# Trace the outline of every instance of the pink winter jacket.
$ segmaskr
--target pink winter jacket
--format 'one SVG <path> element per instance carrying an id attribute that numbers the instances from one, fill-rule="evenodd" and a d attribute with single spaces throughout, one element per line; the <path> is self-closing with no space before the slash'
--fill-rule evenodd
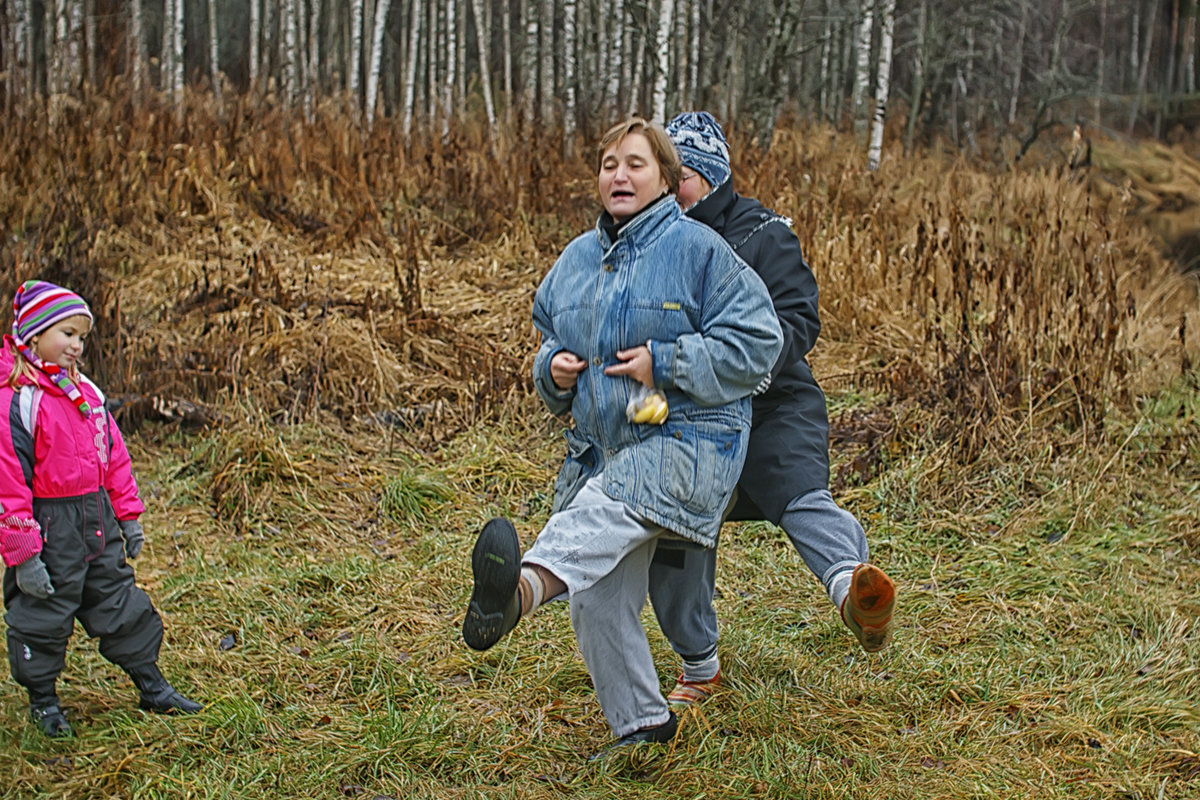
<path id="1" fill-rule="evenodd" d="M 38 372 L 36 385 L 29 382 L 15 389 L 6 385 L 17 355 L 10 335 L 5 335 L 0 353 L 0 406 L 0 553 L 6 566 L 17 565 L 42 550 L 41 530 L 32 515 L 32 498 L 74 497 L 106 489 L 118 520 L 136 519 L 144 510 L 131 469 L 131 460 L 116 423 L 104 407 L 103 393 L 82 374 L 77 384 L 94 413 L 86 420 L 75 405 L 49 377 Z M 33 431 L 27 428 L 32 419 Z"/>

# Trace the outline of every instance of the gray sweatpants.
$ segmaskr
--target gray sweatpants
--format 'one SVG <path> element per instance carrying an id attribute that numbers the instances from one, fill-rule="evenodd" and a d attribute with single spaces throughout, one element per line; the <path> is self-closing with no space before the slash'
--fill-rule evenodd
<path id="1" fill-rule="evenodd" d="M 647 597 L 650 567 L 658 541 L 671 533 L 603 493 L 601 475 L 590 479 L 566 508 L 553 515 L 522 561 L 527 565 L 539 565 L 549 570 L 567 585 L 573 627 L 603 710 L 614 736 L 620 738 L 641 729 L 665 724 L 671 715 L 661 691 L 647 636 L 639 617 Z"/>
<path id="2" fill-rule="evenodd" d="M 687 661 L 702 661 L 715 653 L 718 639 L 717 616 L 712 604 L 715 582 L 716 550 L 670 541 L 661 544 L 650 569 L 649 594 L 660 626 L 675 652 Z M 818 489 L 807 493 L 789 503 L 780 523 L 808 568 L 823 584 L 835 603 L 841 601 L 834 596 L 836 576 L 868 561 L 869 553 L 865 534 L 856 517 L 836 504 L 828 490 Z"/>
<path id="3" fill-rule="evenodd" d="M 64 666 L 67 645 L 77 618 L 90 636 L 98 639 L 101 656 L 125 669 L 156 663 L 164 631 L 161 619 L 145 592 L 136 586 L 133 569 L 125 562 L 124 542 L 107 494 L 103 490 L 78 497 L 34 500 L 33 515 L 41 526 L 44 541 L 41 555 L 55 592 L 45 600 L 22 593 L 16 585 L 14 569 L 6 569 L 3 582 L 8 653 L 12 676 L 36 698 L 53 693 L 55 680 Z"/>

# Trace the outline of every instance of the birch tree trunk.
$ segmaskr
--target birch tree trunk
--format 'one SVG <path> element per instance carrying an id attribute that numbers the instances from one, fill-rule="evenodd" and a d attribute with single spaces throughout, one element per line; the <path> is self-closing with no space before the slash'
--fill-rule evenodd
<path id="1" fill-rule="evenodd" d="M 217 7 L 217 0 L 207 0 L 208 12 L 209 53 L 210 65 L 210 79 L 214 96 L 219 106 L 221 102 L 221 75 L 219 63 L 219 49 L 218 45 L 219 39 Z"/>
<path id="2" fill-rule="evenodd" d="M 457 10 L 455 15 L 456 23 L 454 30 L 456 57 L 453 84 L 453 101 L 456 117 L 461 117 L 464 112 L 464 105 L 467 80 L 466 75 L 466 57 L 467 51 L 466 36 L 467 4 L 471 0 L 461 0 L 457 5 Z"/>
<path id="3" fill-rule="evenodd" d="M 185 8 L 183 0 L 173 0 L 173 12 L 171 22 L 171 59 L 170 94 L 176 110 L 177 120 L 182 121 L 183 115 L 184 41 Z"/>
<path id="4" fill-rule="evenodd" d="M 1196 50 L 1196 33 L 1198 9 L 1197 0 L 1191 0 L 1191 8 L 1186 21 L 1183 50 L 1183 56 L 1181 60 L 1182 70 L 1180 80 L 1180 85 L 1185 94 L 1194 94 L 1196 90 L 1195 70 Z"/>
<path id="5" fill-rule="evenodd" d="M 175 0 L 163 0 L 163 23 L 161 27 L 161 41 L 159 63 L 159 89 L 164 93 L 170 93 L 172 67 L 171 62 L 173 52 L 171 32 L 173 28 L 173 21 L 175 10 Z"/>
<path id="6" fill-rule="evenodd" d="M 442 100 L 443 111 L 442 132 L 443 138 L 448 137 L 450 122 L 454 115 L 453 98 L 455 90 L 455 75 L 458 62 L 456 48 L 457 31 L 456 8 L 455 0 L 446 0 L 445 12 L 446 18 L 444 33 L 446 61 L 445 70 L 443 77 Z"/>
<path id="7" fill-rule="evenodd" d="M 511 25 L 511 0 L 502 0 L 501 8 L 502 12 L 503 79 L 503 89 L 506 123 L 511 124 L 513 120 L 513 59 L 514 55 Z"/>
<path id="8" fill-rule="evenodd" d="M 563 149 L 564 157 L 569 158 L 574 156 L 576 111 L 576 94 L 575 87 L 577 67 L 575 40 L 576 36 L 577 8 L 576 0 L 564 0 L 563 7 L 564 16 L 563 39 L 563 92 L 564 98 L 563 121 Z"/>
<path id="9" fill-rule="evenodd" d="M 301 104 L 305 119 L 309 119 L 307 60 L 307 47 L 305 35 L 307 10 L 307 0 L 293 0 L 292 34 L 294 38 L 294 47 L 295 83 L 293 93 L 294 102 Z"/>
<path id="10" fill-rule="evenodd" d="M 691 92 L 686 105 L 694 108 L 700 104 L 699 75 L 701 28 L 700 0 L 690 0 L 691 6 L 690 51 L 690 66 L 688 83 Z"/>
<path id="11" fill-rule="evenodd" d="M 635 58 L 634 51 L 634 20 L 630 6 L 626 3 L 623 15 L 620 19 L 620 30 L 616 33 L 620 38 L 620 76 L 618 80 L 619 90 L 626 105 L 632 108 L 637 108 L 637 95 Z"/>
<path id="12" fill-rule="evenodd" d="M 262 32 L 260 0 L 249 0 L 249 32 L 248 79 L 249 87 L 252 92 L 258 90 L 260 51 L 260 43 Z"/>
<path id="13" fill-rule="evenodd" d="M 347 87 L 355 108 L 360 108 L 359 90 L 362 61 L 363 0 L 351 0 L 350 15 L 350 36 L 349 51 L 347 59 Z"/>
<path id="14" fill-rule="evenodd" d="M 278 55 L 280 34 L 279 30 L 280 4 L 279 0 L 263 0 L 262 5 L 261 45 L 260 52 L 260 86 L 264 89 L 272 87 L 272 81 L 278 83 L 280 72 L 280 62 Z M 278 92 L 277 87 L 271 90 Z"/>
<path id="15" fill-rule="evenodd" d="M 305 16 L 307 23 L 307 31 L 302 23 L 300 29 L 301 41 L 305 41 L 304 35 L 307 34 L 307 43 L 303 83 L 305 88 L 305 119 L 311 119 L 312 112 L 318 96 L 324 89 L 321 79 L 322 75 L 320 45 L 320 25 L 322 0 L 308 0 L 307 12 Z M 305 0 L 301 0 L 302 6 Z"/>
<path id="16" fill-rule="evenodd" d="M 455 21 L 455 0 L 445 0 L 445 24 L 442 30 L 442 50 L 445 60 L 445 66 L 442 75 L 442 88 L 439 93 L 442 98 L 442 135 L 443 139 L 450 136 L 450 119 L 454 114 L 454 75 L 458 57 L 455 51 L 455 32 L 457 28 Z"/>
<path id="17" fill-rule="evenodd" d="M 145 72 L 147 58 L 144 25 L 144 17 L 143 0 L 131 0 L 130 6 L 129 29 L 130 77 L 135 102 L 141 104 L 145 85 Z"/>
<path id="18" fill-rule="evenodd" d="M 871 38 L 874 21 L 874 8 L 875 0 L 862 0 L 861 10 L 862 15 L 858 30 L 856 53 L 857 59 L 852 101 L 855 134 L 861 139 L 865 135 L 867 128 L 867 106 L 866 101 L 869 91 L 870 74 L 869 73 Z"/>
<path id="19" fill-rule="evenodd" d="M 64 77 L 66 82 L 63 90 L 69 93 L 75 91 L 83 84 L 86 73 L 86 69 L 83 46 L 84 42 L 84 0 L 66 0 L 66 18 L 67 28 L 65 38 L 67 71 Z"/>
<path id="20" fill-rule="evenodd" d="M 54 0 L 53 6 L 47 5 L 47 10 L 51 15 L 50 21 L 46 34 L 46 53 L 51 65 L 51 72 L 46 83 L 51 95 L 61 94 L 65 89 L 66 81 L 65 74 L 67 69 L 65 40 L 67 27 L 66 12 L 66 0 Z"/>
<path id="21" fill-rule="evenodd" d="M 601 43 L 608 55 L 607 70 L 607 89 L 605 93 L 606 119 L 610 109 L 620 107 L 621 80 L 624 68 L 623 56 L 626 51 L 626 42 L 625 7 L 624 0 L 612 0 L 612 10 L 611 19 L 615 25 L 608 31 L 607 42 Z"/>
<path id="22" fill-rule="evenodd" d="M 371 59 L 367 82 L 366 110 L 367 126 L 368 131 L 372 128 L 375 114 L 379 86 L 383 39 L 388 11 L 392 0 L 380 0 L 376 11 L 371 53 Z M 405 132 L 407 135 L 412 114 L 406 114 L 405 123 Z M 414 0 L 414 12 L 420 12 L 420 0 Z M 415 53 L 415 45 L 412 52 Z"/>
<path id="23" fill-rule="evenodd" d="M 411 21 L 409 34 L 408 60 L 405 72 L 405 86 L 403 128 L 406 137 L 409 135 L 416 102 L 415 93 L 416 86 L 418 45 L 423 14 L 421 0 L 413 0 L 411 12 Z M 375 60 L 373 54 L 372 59 L 373 65 Z M 372 72 L 378 73 L 373 67 Z"/>
<path id="24" fill-rule="evenodd" d="M 834 94 L 830 90 L 830 74 L 831 56 L 833 45 L 833 30 L 830 16 L 828 12 L 824 23 L 823 38 L 820 54 L 819 71 L 819 98 L 818 102 L 820 115 L 824 119 L 830 119 L 829 104 L 829 95 Z"/>
<path id="25" fill-rule="evenodd" d="M 436 115 L 435 106 L 437 94 L 437 78 L 439 30 L 439 19 L 437 3 L 431 2 L 426 6 L 427 14 L 426 25 L 428 32 L 429 47 L 425 48 L 423 53 L 424 71 L 424 101 L 423 110 L 427 124 L 431 125 Z"/>
<path id="26" fill-rule="evenodd" d="M 552 121 L 554 113 L 554 39 L 553 34 L 554 0 L 541 0 L 540 9 L 540 20 L 538 24 L 540 73 L 538 77 L 540 118 L 544 125 Z"/>
<path id="27" fill-rule="evenodd" d="M 882 15 L 882 26 L 878 67 L 874 118 L 872 126 L 868 156 L 868 168 L 873 171 L 877 169 L 880 161 L 886 108 L 888 97 L 894 27 L 895 0 L 884 0 Z"/>
<path id="28" fill-rule="evenodd" d="M 666 110 L 666 89 L 669 72 L 669 54 L 670 34 L 672 29 L 674 5 L 672 0 L 662 0 L 660 9 L 655 46 L 655 61 L 656 65 L 651 106 L 651 118 L 655 121 L 664 122 Z"/>
<path id="29" fill-rule="evenodd" d="M 535 115 L 537 98 L 538 58 L 538 0 L 522 0 L 522 10 L 525 35 L 522 51 L 522 63 L 521 78 L 523 90 L 522 106 L 526 123 L 531 123 Z"/>
<path id="30" fill-rule="evenodd" d="M 480 66 L 480 81 L 489 128 L 494 130 L 496 125 L 496 117 L 491 88 L 490 60 L 487 27 L 484 22 L 481 0 L 471 0 L 471 8 L 475 23 L 477 52 Z"/>
<path id="31" fill-rule="evenodd" d="M 675 103 L 674 108 L 678 108 L 687 103 L 688 83 L 688 22 L 690 15 L 686 0 L 681 0 L 680 4 L 676 7 L 669 39 L 670 56 L 673 68 L 673 83 L 672 87 Z M 668 105 L 672 98 L 668 97 Z M 666 122 L 665 118 L 661 121 Z"/>
<path id="32" fill-rule="evenodd" d="M 97 78 L 99 67 L 99 59 L 97 35 L 97 18 L 94 5 L 96 0 L 84 0 L 82 12 L 83 16 L 83 43 L 86 47 L 86 82 L 89 87 L 95 87 L 98 82 Z"/>
<path id="33" fill-rule="evenodd" d="M 280 44 L 280 80 L 282 97 L 285 105 L 292 106 L 296 98 L 297 82 L 297 44 L 295 18 L 297 0 L 283 0 L 280 10 L 279 26 L 281 35 Z"/>
<path id="34" fill-rule="evenodd" d="M 1105 90 L 1105 68 L 1106 54 L 1104 49 L 1106 40 L 1107 26 L 1107 16 L 1108 0 L 1101 0 L 1099 13 L 1100 17 L 1099 26 L 1099 43 L 1097 49 L 1097 76 L 1093 102 L 1093 124 L 1098 127 L 1102 124 L 1101 119 L 1101 99 Z"/>

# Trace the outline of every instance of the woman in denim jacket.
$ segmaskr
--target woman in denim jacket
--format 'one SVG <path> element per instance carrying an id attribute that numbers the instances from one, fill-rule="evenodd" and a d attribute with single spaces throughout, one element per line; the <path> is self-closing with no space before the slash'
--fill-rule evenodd
<path id="1" fill-rule="evenodd" d="M 542 603 L 567 593 L 577 638 L 609 725 L 620 745 L 671 739 L 677 722 L 662 695 L 640 614 L 645 602 L 650 561 L 659 537 L 678 537 L 712 548 L 743 463 L 750 429 L 750 395 L 767 378 L 782 345 L 781 331 L 768 293 L 760 278 L 709 228 L 684 216 L 674 198 L 682 166 L 665 131 L 637 117 L 609 129 L 598 147 L 598 189 L 605 209 L 595 229 L 571 241 L 537 290 L 532 318 L 543 339 L 532 369 L 536 387 L 552 413 L 570 412 L 576 426 L 566 433 L 568 452 L 557 481 L 553 513 L 531 549 L 522 557 L 517 533 L 509 521 L 495 518 L 482 527 L 472 555 L 474 587 L 463 628 L 464 640 L 476 650 L 488 649 Z M 661 392 L 670 410 L 660 424 L 632 422 L 626 411 L 630 401 L 652 389 Z"/>

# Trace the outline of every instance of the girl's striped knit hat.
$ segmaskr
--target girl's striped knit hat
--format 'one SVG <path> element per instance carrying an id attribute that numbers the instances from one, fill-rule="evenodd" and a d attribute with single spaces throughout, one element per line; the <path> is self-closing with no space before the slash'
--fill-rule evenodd
<path id="1" fill-rule="evenodd" d="M 29 346 L 30 340 L 59 322 L 70 317 L 81 315 L 93 321 L 93 315 L 83 298 L 67 289 L 45 281 L 30 280 L 24 283 L 17 289 L 13 303 L 14 322 L 12 328 L 12 338 L 20 354 L 34 366 L 49 376 L 78 408 L 85 417 L 93 412 L 79 389 L 64 370 L 56 364 L 42 361 Z"/>

